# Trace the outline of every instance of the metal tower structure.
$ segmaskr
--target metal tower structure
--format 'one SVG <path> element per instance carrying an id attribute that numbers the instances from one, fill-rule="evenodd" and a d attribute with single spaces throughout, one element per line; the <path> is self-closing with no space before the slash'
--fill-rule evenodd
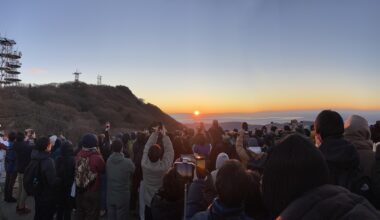
<path id="1" fill-rule="evenodd" d="M 79 82 L 79 75 L 83 74 L 77 70 L 75 70 L 77 71 L 72 74 L 75 75 L 75 82 Z"/>
<path id="2" fill-rule="evenodd" d="M 99 75 L 97 77 L 97 85 L 102 85 L 102 77 L 103 76 Z"/>
<path id="3" fill-rule="evenodd" d="M 22 53 L 14 49 L 14 45 L 17 43 L 14 40 L 3 37 L 0 36 L 0 86 L 3 85 L 17 85 L 21 80 L 17 77 L 20 73 L 17 69 L 21 67 L 21 63 L 18 60 L 22 57 Z"/>

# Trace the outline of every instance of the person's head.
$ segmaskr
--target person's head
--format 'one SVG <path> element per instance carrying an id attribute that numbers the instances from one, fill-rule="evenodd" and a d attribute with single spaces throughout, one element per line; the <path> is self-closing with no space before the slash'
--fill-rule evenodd
<path id="1" fill-rule="evenodd" d="M 123 144 L 121 140 L 119 139 L 117 139 L 113 141 L 111 145 L 111 150 L 114 152 L 119 153 L 121 152 L 123 148 Z"/>
<path id="2" fill-rule="evenodd" d="M 155 144 L 151 146 L 148 151 L 148 156 L 149 160 L 153 163 L 157 162 L 162 156 L 162 150 L 160 145 L 156 144 Z"/>
<path id="3" fill-rule="evenodd" d="M 314 123 L 314 125 L 316 133 L 316 143 L 322 143 L 324 139 L 329 138 L 340 138 L 343 136 L 344 130 L 344 125 L 343 120 L 340 114 L 334 111 L 330 110 L 323 110 L 323 111 L 319 113 Z"/>
<path id="4" fill-rule="evenodd" d="M 98 140 L 96 135 L 95 134 L 87 133 L 89 134 L 85 134 L 82 138 L 82 142 L 81 140 L 82 146 L 84 148 L 94 148 L 98 146 Z"/>
<path id="5" fill-rule="evenodd" d="M 16 137 L 16 142 L 23 142 L 25 138 L 24 133 L 22 132 L 17 132 Z"/>
<path id="6" fill-rule="evenodd" d="M 35 138 L 35 131 L 33 129 L 29 128 L 27 129 L 25 129 L 24 134 L 27 139 Z"/>
<path id="7" fill-rule="evenodd" d="M 185 178 L 184 178 L 177 172 L 175 168 L 171 167 L 164 176 L 163 180 L 162 191 L 161 191 L 163 196 L 170 201 L 176 201 L 182 198 L 183 198 L 184 192 Z"/>
<path id="8" fill-rule="evenodd" d="M 130 135 L 130 139 L 133 141 L 137 140 L 136 139 L 136 133 L 135 132 L 131 132 Z"/>
<path id="9" fill-rule="evenodd" d="M 352 140 L 370 140 L 371 138 L 371 133 L 369 127 L 368 121 L 364 118 L 358 115 L 352 115 L 348 117 L 349 118 L 345 121 L 344 128 L 345 128 L 344 135 L 347 139 Z"/>
<path id="10" fill-rule="evenodd" d="M 225 206 L 230 207 L 240 207 L 243 203 L 246 196 L 246 192 L 248 185 L 248 180 L 245 168 L 242 165 L 239 161 L 235 160 L 227 160 L 219 170 L 217 174 L 215 185 L 218 196 L 220 200 Z"/>
<path id="11" fill-rule="evenodd" d="M 291 129 L 289 125 L 285 125 L 284 127 L 284 131 L 289 132 L 291 131 Z"/>
<path id="12" fill-rule="evenodd" d="M 243 122 L 242 124 L 242 128 L 244 131 L 248 131 L 248 123 L 247 122 Z"/>
<path id="13" fill-rule="evenodd" d="M 51 151 L 51 147 L 52 147 L 51 143 L 48 137 L 42 137 L 38 139 L 37 138 L 36 144 L 36 146 L 35 144 L 37 150 L 41 152 L 46 151 L 46 152 L 50 152 Z"/>
<path id="14" fill-rule="evenodd" d="M 276 126 L 271 126 L 271 128 L 270 128 L 273 133 L 276 132 L 277 128 Z"/>
<path id="15" fill-rule="evenodd" d="M 272 150 L 267 159 L 263 174 L 262 188 L 264 201 L 268 209 L 273 215 L 278 216 L 291 202 L 299 197 L 306 192 L 322 185 L 327 184 L 328 180 L 328 168 L 324 158 L 319 150 L 313 145 L 309 139 L 297 134 L 293 134 L 284 139 L 276 146 Z"/>
<path id="16" fill-rule="evenodd" d="M 204 134 L 198 133 L 195 137 L 195 144 L 198 145 L 202 146 L 206 144 L 206 138 Z"/>
<path id="17" fill-rule="evenodd" d="M 121 138 L 124 145 L 125 144 L 126 145 L 130 140 L 131 139 L 129 134 L 128 133 L 124 133 L 126 134 L 123 134 Z"/>
<path id="18" fill-rule="evenodd" d="M 74 149 L 73 144 L 69 141 L 64 141 L 61 145 L 61 152 L 63 156 L 70 156 L 74 154 Z"/>
<path id="19" fill-rule="evenodd" d="M 8 141 L 13 142 L 16 140 L 16 133 L 12 131 L 12 133 L 11 131 L 8 135 Z"/>
<path id="20" fill-rule="evenodd" d="M 217 170 L 221 168 L 226 161 L 229 160 L 229 156 L 226 153 L 222 152 L 223 153 L 219 153 L 217 157 L 215 167 Z"/>
<path id="21" fill-rule="evenodd" d="M 142 132 L 138 132 L 137 135 L 136 141 L 139 143 L 144 143 L 145 141 L 145 134 Z"/>

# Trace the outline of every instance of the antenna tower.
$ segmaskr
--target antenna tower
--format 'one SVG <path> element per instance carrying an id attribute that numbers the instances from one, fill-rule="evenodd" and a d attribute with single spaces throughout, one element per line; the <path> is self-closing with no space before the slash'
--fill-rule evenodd
<path id="1" fill-rule="evenodd" d="M 99 75 L 97 77 L 97 85 L 102 85 L 102 77 L 103 76 Z"/>
<path id="2" fill-rule="evenodd" d="M 75 82 L 79 82 L 79 75 L 83 74 L 77 70 L 75 70 L 77 71 L 72 74 L 75 75 Z"/>

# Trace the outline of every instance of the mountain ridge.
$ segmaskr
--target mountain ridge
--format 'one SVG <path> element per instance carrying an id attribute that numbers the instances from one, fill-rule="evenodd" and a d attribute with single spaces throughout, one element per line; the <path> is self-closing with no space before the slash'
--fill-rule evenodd
<path id="1" fill-rule="evenodd" d="M 36 130 L 37 134 L 62 134 L 72 140 L 79 140 L 80 136 L 88 132 L 100 132 L 104 127 L 104 123 L 109 121 L 113 132 L 118 133 L 133 130 L 143 130 L 149 128 L 154 122 L 163 122 L 169 130 L 174 130 L 182 128 L 184 126 L 156 106 L 150 103 L 146 103 L 134 95 L 128 87 L 120 85 L 115 87 L 102 85 L 90 85 L 80 82 L 75 83 L 47 84 L 46 85 L 23 87 L 6 87 L 0 89 L 0 122 L 6 130 L 13 130 L 22 131 L 26 128 L 30 127 Z"/>

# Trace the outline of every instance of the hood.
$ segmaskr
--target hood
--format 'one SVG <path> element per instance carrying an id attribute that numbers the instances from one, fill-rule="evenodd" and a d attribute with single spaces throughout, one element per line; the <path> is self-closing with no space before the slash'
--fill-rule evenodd
<path id="1" fill-rule="evenodd" d="M 107 161 L 108 163 L 108 161 L 113 164 L 120 164 L 124 159 L 124 155 L 121 153 L 119 153 L 113 152 L 110 156 Z"/>
<path id="2" fill-rule="evenodd" d="M 360 116 L 356 115 L 351 115 L 345 122 L 345 128 L 344 137 L 349 141 L 354 144 L 354 146 L 358 149 L 365 149 L 372 150 L 373 143 L 371 140 L 371 134 L 367 120 Z"/>
<path id="3" fill-rule="evenodd" d="M 359 165 L 359 157 L 358 153 L 356 149 L 351 143 L 346 140 L 342 139 L 341 139 L 328 138 L 324 140 L 319 149 L 323 154 L 327 162 L 339 168 L 346 169 L 357 168 Z"/>
<path id="4" fill-rule="evenodd" d="M 220 219 L 238 220 L 241 219 L 249 219 L 245 214 L 243 206 L 235 208 L 231 208 L 224 206 L 218 198 L 217 197 L 209 208 L 209 219 L 215 220 Z"/>
<path id="5" fill-rule="evenodd" d="M 40 151 L 33 149 L 31 155 L 31 159 L 34 160 L 32 159 L 36 160 L 40 160 L 48 158 L 50 155 L 51 154 L 45 151 Z"/>
<path id="6" fill-rule="evenodd" d="M 224 152 L 219 154 L 218 155 L 216 161 L 216 162 L 215 166 L 217 170 L 221 168 L 225 161 L 229 160 L 229 156 L 225 153 Z"/>

